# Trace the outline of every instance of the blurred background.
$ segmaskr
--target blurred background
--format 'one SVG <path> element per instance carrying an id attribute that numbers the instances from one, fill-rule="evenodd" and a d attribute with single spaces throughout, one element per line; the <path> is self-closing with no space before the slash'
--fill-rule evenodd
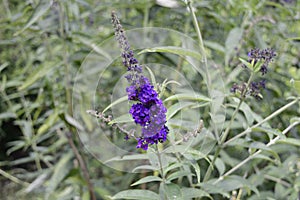
<path id="1" fill-rule="evenodd" d="M 106 195 L 113 195 L 119 191 L 131 188 L 130 184 L 141 175 L 122 172 L 104 165 L 83 149 L 75 130 L 80 125 L 73 121 L 72 90 L 76 75 L 82 63 L 91 51 L 95 51 L 95 45 L 113 37 L 113 28 L 111 24 L 111 11 L 116 10 L 125 30 L 147 27 L 162 27 L 181 32 L 197 40 L 196 32 L 193 26 L 192 17 L 184 2 L 179 0 L 53 0 L 2 0 L 0 4 L 0 99 L 0 199 L 89 199 L 89 182 L 82 166 L 86 167 L 98 199 L 107 199 Z M 298 94 L 293 88 L 292 81 L 300 78 L 300 0 L 232 0 L 228 1 L 210 0 L 194 0 L 193 5 L 201 28 L 208 57 L 219 71 L 225 81 L 225 89 L 228 93 L 232 83 L 243 79 L 238 57 L 247 57 L 247 52 L 254 47 L 275 49 L 278 55 L 267 76 L 267 89 L 264 94 L 264 99 L 259 102 L 251 102 L 251 108 L 263 117 L 285 104 L 286 98 Z M 290 119 L 299 115 L 299 108 L 295 106 L 274 119 L 271 124 L 280 129 L 287 127 Z M 110 97 L 104 89 L 114 86 L 118 80 L 112 71 L 106 76 L 111 77 L 109 81 L 101 83 L 103 87 L 96 90 L 102 97 L 100 110 L 110 103 Z M 299 148 L 292 146 L 280 150 L 283 161 L 299 160 Z M 275 199 L 285 198 L 280 196 L 282 188 L 275 188 L 275 183 L 266 181 L 259 189 L 268 193 Z M 177 65 L 179 61 L 171 56 L 158 54 L 150 61 L 167 65 Z M 115 131 L 107 126 L 103 127 L 113 141 L 126 148 L 130 142 L 123 142 L 123 136 L 115 136 Z M 293 172 L 286 174 L 287 179 L 299 180 L 293 183 L 300 185 L 299 168 L 295 164 Z M 289 132 L 290 136 L 296 138 L 300 137 L 299 128 Z M 82 102 L 88 101 L 89 96 L 83 95 L 77 98 Z M 190 81 L 196 85 L 200 83 L 192 77 Z M 146 62 L 148 56 L 144 56 L 140 62 Z M 256 139 L 264 141 L 265 137 Z"/>

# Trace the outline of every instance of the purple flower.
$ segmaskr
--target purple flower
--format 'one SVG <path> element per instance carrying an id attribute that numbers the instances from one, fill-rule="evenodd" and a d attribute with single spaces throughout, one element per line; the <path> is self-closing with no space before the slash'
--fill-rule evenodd
<path id="1" fill-rule="evenodd" d="M 121 56 L 123 65 L 126 67 L 130 74 L 126 75 L 125 77 L 130 84 L 126 89 L 128 100 L 133 101 L 137 101 L 132 106 L 129 112 L 134 120 L 134 122 L 142 127 L 142 133 L 140 138 L 138 138 L 138 143 L 136 147 L 146 150 L 148 149 L 148 145 L 155 144 L 166 141 L 169 130 L 166 125 L 166 114 L 167 110 L 162 101 L 158 97 L 158 93 L 154 90 L 154 86 L 150 83 L 149 79 L 142 75 L 142 67 L 134 56 L 133 50 L 130 50 L 130 46 L 125 35 L 125 32 L 122 27 L 119 20 L 114 12 L 112 14 L 112 22 L 114 26 L 115 30 L 115 35 L 118 42 L 122 50 Z"/>
<path id="2" fill-rule="evenodd" d="M 163 126 L 160 130 L 159 132 L 154 135 L 147 137 L 141 137 L 138 141 L 138 145 L 135 147 L 140 148 L 147 150 L 149 144 L 157 144 L 159 142 L 161 143 L 166 141 L 169 130 L 167 126 Z"/>
<path id="3" fill-rule="evenodd" d="M 128 100 L 137 100 L 138 96 L 138 91 L 134 85 L 132 85 L 128 87 L 127 86 L 126 91 L 128 96 Z"/>
<path id="4" fill-rule="evenodd" d="M 146 104 L 148 104 L 156 100 L 158 95 L 156 91 L 155 91 L 153 86 L 149 84 L 145 84 L 141 86 L 140 89 L 138 96 L 138 100 L 143 103 Z"/>
<path id="5" fill-rule="evenodd" d="M 231 94 L 232 93 L 236 93 L 239 88 L 239 87 L 235 82 L 230 89 Z"/>
<path id="6" fill-rule="evenodd" d="M 249 94 L 254 97 L 258 100 L 261 100 L 262 99 L 262 95 L 260 93 L 262 89 L 266 89 L 265 88 L 266 81 L 264 80 L 257 82 L 251 82 L 249 88 Z"/>
<path id="7" fill-rule="evenodd" d="M 133 104 L 129 112 L 132 116 L 135 122 L 136 123 L 142 125 L 140 126 L 145 126 L 149 123 L 150 119 L 150 112 L 149 108 L 145 107 L 143 104 L 139 103 L 135 104 Z"/>
<path id="8" fill-rule="evenodd" d="M 267 73 L 268 69 L 267 66 L 268 68 L 269 63 L 273 61 L 273 59 L 276 55 L 275 51 L 274 50 L 269 48 L 261 50 L 259 48 L 255 48 L 251 50 L 250 51 L 248 54 L 248 62 L 251 63 L 254 59 L 254 64 L 255 64 L 259 61 L 263 61 L 263 63 L 260 68 L 260 72 L 264 75 Z"/>

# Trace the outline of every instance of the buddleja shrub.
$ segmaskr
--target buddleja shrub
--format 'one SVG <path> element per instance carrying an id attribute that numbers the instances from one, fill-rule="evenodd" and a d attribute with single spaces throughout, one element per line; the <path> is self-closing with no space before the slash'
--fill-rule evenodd
<path id="1" fill-rule="evenodd" d="M 300 187 L 299 173 L 295 173 L 299 166 L 299 161 L 288 159 L 281 163 L 280 150 L 280 145 L 289 144 L 299 146 L 299 141 L 285 137 L 287 133 L 296 126 L 300 124 L 300 119 L 296 117 L 290 120 L 290 125 L 281 131 L 271 127 L 268 121 L 293 105 L 299 102 L 299 97 L 293 97 L 291 101 L 282 107 L 274 111 L 263 119 L 251 110 L 251 101 L 262 101 L 264 90 L 268 85 L 264 77 L 268 76 L 268 72 L 276 56 L 275 50 L 271 48 L 262 49 L 254 48 L 249 51 L 247 59 L 240 58 L 240 66 L 247 75 L 240 82 L 234 81 L 229 93 L 219 91 L 208 88 L 209 97 L 201 98 L 207 102 L 197 107 L 205 107 L 200 111 L 210 113 L 204 114 L 199 123 L 194 125 L 195 129 L 183 135 L 174 134 L 180 125 L 169 123 L 172 119 L 167 117 L 169 111 L 174 109 L 174 105 L 166 104 L 161 97 L 166 96 L 166 84 L 159 88 L 155 83 L 155 77 L 148 78 L 144 73 L 145 69 L 136 58 L 120 22 L 114 11 L 112 17 L 116 40 L 119 44 L 121 51 L 122 63 L 128 73 L 125 77 L 129 83 L 126 89 L 127 96 L 130 106 L 128 112 L 139 129 L 137 130 L 125 131 L 117 120 L 105 117 L 103 113 L 89 112 L 121 130 L 125 135 L 125 140 L 135 140 L 137 151 L 141 151 L 149 160 L 149 164 L 136 167 L 133 171 L 148 170 L 147 174 L 142 172 L 142 177 L 131 185 L 134 188 L 117 193 L 111 199 L 219 199 L 223 198 L 240 199 L 269 199 L 282 198 L 297 199 Z M 212 87 L 208 64 L 200 30 L 193 12 L 192 11 L 195 27 L 198 33 L 200 47 L 202 55 L 201 59 L 205 64 L 204 73 L 208 87 Z M 228 98 L 224 104 L 219 106 L 231 110 L 226 114 L 221 114 L 216 111 L 216 99 Z M 264 192 L 264 183 L 269 180 L 275 183 L 275 194 Z M 261 133 L 267 133 L 266 143 L 255 139 Z M 223 119 L 224 128 L 217 126 L 218 117 Z M 185 107 L 177 107 L 176 113 L 185 108 L 193 110 L 193 106 Z M 242 118 L 246 118 L 248 126 L 241 126 Z M 183 94 L 176 94 L 167 98 L 181 98 Z M 199 98 L 187 98 L 198 103 Z M 166 46 L 164 52 L 171 52 Z"/>

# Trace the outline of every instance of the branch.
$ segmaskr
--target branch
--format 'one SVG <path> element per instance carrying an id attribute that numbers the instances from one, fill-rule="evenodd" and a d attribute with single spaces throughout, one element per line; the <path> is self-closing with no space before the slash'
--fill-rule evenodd
<path id="1" fill-rule="evenodd" d="M 81 170 L 82 168 L 83 174 L 84 176 L 88 185 L 89 195 L 90 193 L 90 199 L 92 200 L 96 200 L 95 192 L 93 186 L 93 184 L 91 183 L 89 174 L 85 163 L 82 157 L 76 147 L 73 141 L 72 137 L 72 133 L 68 132 L 67 131 L 66 136 L 71 147 L 75 155 L 77 160 L 78 160 Z"/>
<path id="2" fill-rule="evenodd" d="M 214 183 L 215 184 L 219 182 L 225 178 L 223 177 L 225 177 L 233 173 L 234 172 L 246 163 L 262 152 L 262 150 L 259 150 L 254 153 L 238 164 L 223 175 L 218 178 Z M 291 129 L 296 126 L 300 124 L 300 121 L 297 121 L 288 126 L 282 133 L 283 135 L 287 134 L 290 130 Z M 268 146 L 268 147 L 276 143 L 280 138 L 280 136 L 277 136 L 269 142 L 266 146 Z"/>

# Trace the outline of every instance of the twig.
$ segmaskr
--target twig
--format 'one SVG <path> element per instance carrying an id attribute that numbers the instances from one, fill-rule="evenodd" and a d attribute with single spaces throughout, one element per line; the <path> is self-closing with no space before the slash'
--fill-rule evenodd
<path id="1" fill-rule="evenodd" d="M 275 177 L 265 174 L 264 177 L 265 178 L 269 180 L 274 181 L 283 185 L 287 187 L 288 188 L 292 187 L 291 184 L 279 178 Z"/>
<path id="2" fill-rule="evenodd" d="M 257 156 L 259 154 L 263 151 L 261 150 L 259 150 L 257 151 L 248 157 L 231 169 L 223 175 L 218 178 L 214 183 L 215 184 L 224 179 L 224 177 L 225 177 L 233 173 L 234 172 L 246 163 Z M 296 121 L 287 127 L 282 133 L 284 135 L 288 133 L 290 129 L 291 129 L 296 126 L 300 124 L 300 121 Z M 265 145 L 268 147 L 272 145 L 281 138 L 278 136 L 273 139 L 267 144 Z"/>
<path id="3" fill-rule="evenodd" d="M 299 98 L 298 98 L 293 101 L 287 104 L 276 111 L 270 115 L 260 122 L 259 122 L 251 127 L 247 129 L 241 133 L 232 138 L 225 142 L 223 146 L 225 146 L 229 144 L 231 142 L 245 135 L 250 132 L 251 132 L 251 130 L 259 126 L 269 120 L 278 115 L 289 107 L 298 102 L 299 100 Z"/>
<path id="4" fill-rule="evenodd" d="M 204 127 L 203 119 L 202 121 L 200 118 L 199 124 L 197 128 L 197 129 L 194 130 L 190 132 L 188 132 L 179 140 L 172 144 L 173 146 L 174 144 L 174 146 L 179 144 L 183 142 L 187 142 L 190 138 L 194 137 L 198 137 L 196 136 L 201 133 Z"/>
<path id="5" fill-rule="evenodd" d="M 206 54 L 204 44 L 202 37 L 201 31 L 200 28 L 199 23 L 195 14 L 194 9 L 192 5 L 192 4 L 191 0 L 188 0 L 187 3 L 187 5 L 192 15 L 194 27 L 196 30 L 197 35 L 199 42 L 200 49 L 202 54 L 203 54 L 203 59 L 205 66 L 205 72 L 207 84 L 207 88 L 210 89 L 211 82 L 210 75 L 208 69 L 207 57 Z"/>
<path id="6" fill-rule="evenodd" d="M 112 121 L 112 117 L 111 116 L 105 117 L 106 116 L 102 113 L 95 110 L 87 110 L 86 112 L 91 115 L 102 120 L 103 122 L 108 123 Z M 127 130 L 123 127 L 116 123 L 111 125 L 113 126 L 111 127 L 116 127 L 118 129 L 126 135 L 126 137 L 130 138 L 134 138 L 137 139 L 135 135 L 135 130 L 132 129 L 128 131 L 129 130 Z"/>
<path id="7" fill-rule="evenodd" d="M 0 170 L 0 175 L 1 175 L 9 179 L 14 182 L 23 186 L 26 187 L 30 184 L 28 183 L 23 181 L 13 176 L 6 172 L 1 169 Z"/>
<path id="8" fill-rule="evenodd" d="M 92 200 L 96 200 L 95 192 L 94 191 L 93 184 L 91 183 L 89 174 L 85 163 L 82 157 L 76 147 L 74 143 L 72 137 L 72 133 L 67 131 L 66 136 L 71 147 L 75 155 L 77 160 L 78 160 L 81 170 L 82 169 L 85 179 L 87 183 L 90 196 L 90 199 Z"/>

